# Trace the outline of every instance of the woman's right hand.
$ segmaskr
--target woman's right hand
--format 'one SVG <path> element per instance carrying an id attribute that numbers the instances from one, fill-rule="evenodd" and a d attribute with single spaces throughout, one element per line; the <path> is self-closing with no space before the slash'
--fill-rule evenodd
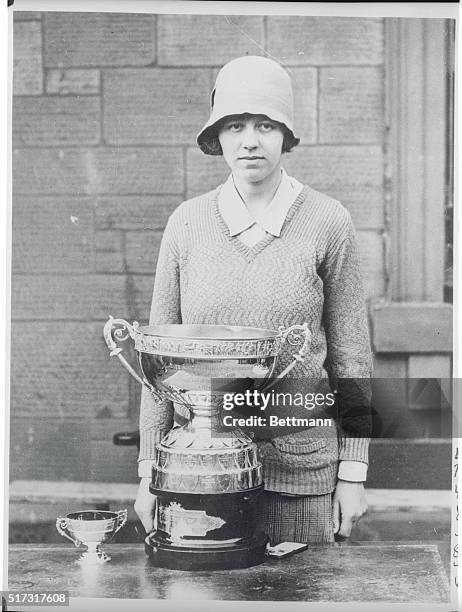
<path id="1" fill-rule="evenodd" d="M 157 497 L 149 492 L 149 485 L 151 482 L 151 478 L 145 477 L 141 479 L 137 495 L 134 506 L 135 511 L 141 521 L 146 532 L 149 533 L 154 529 L 154 515 Z"/>

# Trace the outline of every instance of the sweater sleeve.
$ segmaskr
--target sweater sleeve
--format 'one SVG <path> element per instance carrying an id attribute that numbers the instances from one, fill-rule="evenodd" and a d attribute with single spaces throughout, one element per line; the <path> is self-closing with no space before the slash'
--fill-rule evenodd
<path id="1" fill-rule="evenodd" d="M 176 245 L 174 224 L 170 216 L 162 238 L 157 265 L 149 321 L 151 325 L 160 324 L 181 323 L 179 255 Z M 173 404 L 168 400 L 156 401 L 147 389 L 142 387 L 139 422 L 140 434 L 140 444 L 138 473 L 140 477 L 149 476 L 152 463 L 155 457 L 155 446 L 171 428 L 173 423 Z"/>
<path id="2" fill-rule="evenodd" d="M 371 390 L 370 379 L 372 368 L 372 362 L 367 317 L 360 270 L 360 260 L 354 227 L 349 213 L 341 206 L 341 220 L 332 231 L 326 243 L 325 255 L 321 265 L 324 288 L 324 305 L 323 320 L 327 343 L 327 353 L 326 366 L 331 381 L 337 392 L 337 420 L 339 428 L 339 461 L 357 461 L 367 464 L 371 425 L 370 407 L 371 399 Z"/>

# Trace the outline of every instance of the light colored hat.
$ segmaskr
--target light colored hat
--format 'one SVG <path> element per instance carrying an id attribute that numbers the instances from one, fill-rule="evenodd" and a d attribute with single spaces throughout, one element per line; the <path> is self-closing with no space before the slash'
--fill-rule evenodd
<path id="1" fill-rule="evenodd" d="M 219 72 L 211 96 L 211 116 L 197 137 L 197 143 L 204 153 L 213 154 L 219 154 L 208 147 L 207 143 L 217 136 L 216 129 L 217 122 L 227 116 L 248 113 L 257 115 L 265 115 L 269 118 L 285 125 L 297 142 L 293 129 L 293 96 L 291 78 L 281 65 L 270 59 L 260 56 L 245 56 L 233 60 L 226 64 Z"/>

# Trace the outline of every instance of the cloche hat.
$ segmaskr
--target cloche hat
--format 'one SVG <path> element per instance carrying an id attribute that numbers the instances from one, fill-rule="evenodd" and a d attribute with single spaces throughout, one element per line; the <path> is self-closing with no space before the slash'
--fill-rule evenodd
<path id="1" fill-rule="evenodd" d="M 197 137 L 197 143 L 203 152 L 209 154 L 220 154 L 209 147 L 207 143 L 217 136 L 217 123 L 227 116 L 248 113 L 257 115 L 264 115 L 273 120 L 283 124 L 291 134 L 296 145 L 300 140 L 295 137 L 293 129 L 293 94 L 290 76 L 280 64 L 268 58 L 260 56 L 243 56 L 229 62 L 219 71 L 211 97 L 211 112 L 210 117 Z"/>

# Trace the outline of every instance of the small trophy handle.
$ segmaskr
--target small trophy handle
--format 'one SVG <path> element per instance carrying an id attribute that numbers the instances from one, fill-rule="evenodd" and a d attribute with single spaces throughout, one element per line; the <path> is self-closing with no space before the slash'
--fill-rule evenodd
<path id="1" fill-rule="evenodd" d="M 56 528 L 61 535 L 69 539 L 73 542 L 76 547 L 79 547 L 81 543 L 78 539 L 73 538 L 72 536 L 68 534 L 66 530 L 69 524 L 68 519 L 62 517 L 58 517 L 56 520 Z"/>
<path id="2" fill-rule="evenodd" d="M 110 356 L 117 356 L 124 368 L 141 384 L 148 388 L 154 397 L 160 401 L 161 397 L 150 383 L 139 375 L 125 358 L 122 354 L 123 349 L 117 346 L 116 340 L 122 341 L 126 340 L 129 336 L 133 338 L 134 327 L 123 319 L 116 319 L 110 316 L 103 329 L 103 333 L 105 341 L 110 351 Z M 120 325 L 120 327 L 113 329 L 115 325 Z"/>
<path id="3" fill-rule="evenodd" d="M 293 355 L 293 361 L 277 376 L 262 389 L 265 391 L 273 386 L 279 380 L 283 378 L 295 367 L 298 362 L 302 363 L 304 360 L 311 342 L 312 335 L 306 322 L 302 325 L 294 325 L 285 329 L 281 327 L 279 331 L 284 341 L 289 343 L 291 345 L 296 345 L 299 343 L 301 338 L 303 338 L 303 343 L 297 354 Z"/>
<path id="4" fill-rule="evenodd" d="M 117 511 L 117 525 L 116 529 L 114 533 L 117 533 L 126 523 L 128 514 L 127 509 L 123 509 L 125 510 L 121 510 Z"/>

